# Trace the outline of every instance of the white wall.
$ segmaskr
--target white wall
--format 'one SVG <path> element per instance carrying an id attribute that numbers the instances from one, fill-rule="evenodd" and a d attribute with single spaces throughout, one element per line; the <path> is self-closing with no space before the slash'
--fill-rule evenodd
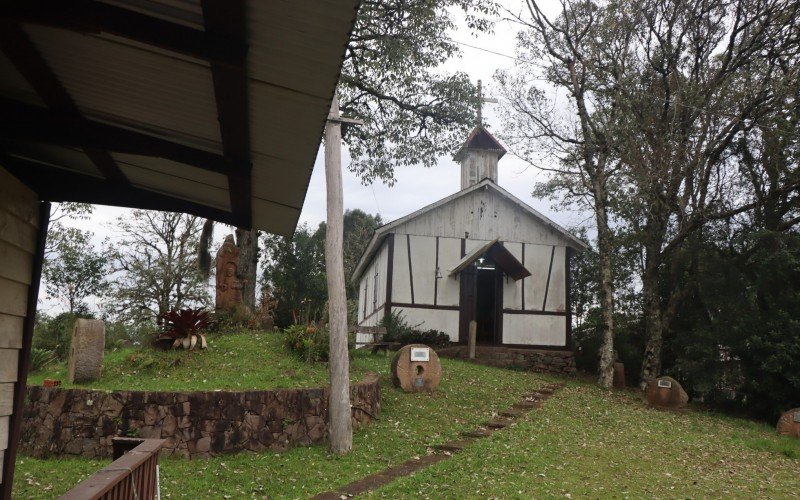
<path id="1" fill-rule="evenodd" d="M 401 313 L 410 326 L 420 325 L 419 328 L 424 330 L 433 329 L 447 333 L 453 342 L 458 341 L 459 317 L 459 310 L 425 309 L 405 307 L 393 307 L 392 311 Z"/>
<path id="2" fill-rule="evenodd" d="M 570 242 L 558 232 L 531 215 L 500 193 L 491 188 L 477 190 L 397 226 L 394 232 L 422 236 L 434 236 L 458 238 L 465 238 L 465 233 L 469 233 L 469 239 L 489 241 L 498 238 L 502 241 L 510 241 L 551 245 L 567 246 Z"/>
<path id="3" fill-rule="evenodd" d="M 376 326 L 381 320 L 384 315 L 379 312 L 383 310 L 386 300 L 386 288 L 388 257 L 388 243 L 384 241 L 370 264 L 368 265 L 359 282 L 358 309 L 358 324 L 361 326 Z"/>
<path id="4" fill-rule="evenodd" d="M 503 314 L 503 343 L 510 344 L 516 344 L 566 346 L 566 316 L 522 314 Z"/>
<path id="5" fill-rule="evenodd" d="M 22 347 L 24 323 L 27 312 L 27 301 L 34 259 L 37 247 L 37 230 L 39 222 L 39 204 L 37 195 L 0 167 L 0 483 L 2 483 L 2 467 L 9 444 L 9 435 L 11 415 L 22 410 L 13 406 L 13 394 L 18 376 L 19 354 Z"/>

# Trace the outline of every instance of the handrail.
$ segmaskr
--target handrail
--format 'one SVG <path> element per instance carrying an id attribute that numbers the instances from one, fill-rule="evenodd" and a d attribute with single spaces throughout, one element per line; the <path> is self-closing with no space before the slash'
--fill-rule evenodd
<path id="1" fill-rule="evenodd" d="M 99 500 L 126 499 L 151 500 L 156 498 L 158 454 L 166 440 L 162 439 L 136 439 L 139 444 L 93 476 L 85 480 L 61 497 L 60 500 Z M 128 442 L 135 441 L 130 438 L 114 438 Z"/>

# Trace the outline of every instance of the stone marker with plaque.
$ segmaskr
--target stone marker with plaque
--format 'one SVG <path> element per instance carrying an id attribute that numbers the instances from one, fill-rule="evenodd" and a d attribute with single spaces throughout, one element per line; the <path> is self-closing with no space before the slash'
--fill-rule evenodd
<path id="1" fill-rule="evenodd" d="M 678 381 L 669 377 L 658 377 L 660 378 L 648 380 L 646 395 L 648 404 L 659 409 L 676 410 L 685 407 L 688 402 L 688 396 Z"/>
<path id="2" fill-rule="evenodd" d="M 800 438 L 800 408 L 794 408 L 783 413 L 778 421 L 777 428 L 777 432 L 782 435 Z"/>
<path id="3" fill-rule="evenodd" d="M 391 367 L 393 384 L 407 392 L 430 392 L 436 389 L 441 379 L 441 366 L 436 352 L 429 347 L 421 344 L 403 346 L 396 354 L 392 362 Z"/>

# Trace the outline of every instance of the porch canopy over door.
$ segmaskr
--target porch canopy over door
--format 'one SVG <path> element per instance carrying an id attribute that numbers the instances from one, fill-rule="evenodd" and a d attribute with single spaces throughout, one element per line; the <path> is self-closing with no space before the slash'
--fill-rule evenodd
<path id="1" fill-rule="evenodd" d="M 359 0 L 18 0 L 0 5 L 0 195 L 0 250 L 18 258 L 0 260 L 0 398 L 0 499 L 10 498 L 32 336 L 48 209 L 43 202 L 79 202 L 188 213 L 245 228 L 253 228 L 281 235 L 292 235 L 301 211 Z"/>
<path id="2" fill-rule="evenodd" d="M 457 276 L 465 269 L 477 260 L 484 256 L 489 258 L 494 262 L 496 266 L 515 281 L 531 276 L 531 272 L 527 270 L 521 262 L 513 256 L 513 254 L 500 243 L 498 239 L 494 239 L 481 246 L 474 249 L 466 254 L 449 273 L 452 276 Z"/>

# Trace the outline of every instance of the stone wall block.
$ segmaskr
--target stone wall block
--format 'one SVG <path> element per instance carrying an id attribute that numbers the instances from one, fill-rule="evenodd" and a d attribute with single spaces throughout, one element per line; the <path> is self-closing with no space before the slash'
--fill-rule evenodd
<path id="1" fill-rule="evenodd" d="M 277 451 L 324 441 L 327 436 L 327 400 L 330 392 L 325 388 L 309 389 L 286 389 L 270 391 L 167 393 L 140 391 L 121 391 L 109 393 L 79 389 L 28 387 L 28 404 L 24 410 L 25 422 L 22 431 L 22 448 L 26 454 L 36 457 L 55 455 L 72 455 L 88 457 L 110 457 L 112 453 L 111 439 L 118 435 L 138 435 L 144 438 L 167 438 L 163 454 L 195 458 L 201 458 L 243 450 L 259 451 L 266 449 Z M 367 410 L 376 415 L 380 407 L 380 388 L 377 376 L 369 376 L 366 380 L 350 386 L 353 405 Z M 356 429 L 372 420 L 362 411 L 353 411 L 353 419 Z"/>

